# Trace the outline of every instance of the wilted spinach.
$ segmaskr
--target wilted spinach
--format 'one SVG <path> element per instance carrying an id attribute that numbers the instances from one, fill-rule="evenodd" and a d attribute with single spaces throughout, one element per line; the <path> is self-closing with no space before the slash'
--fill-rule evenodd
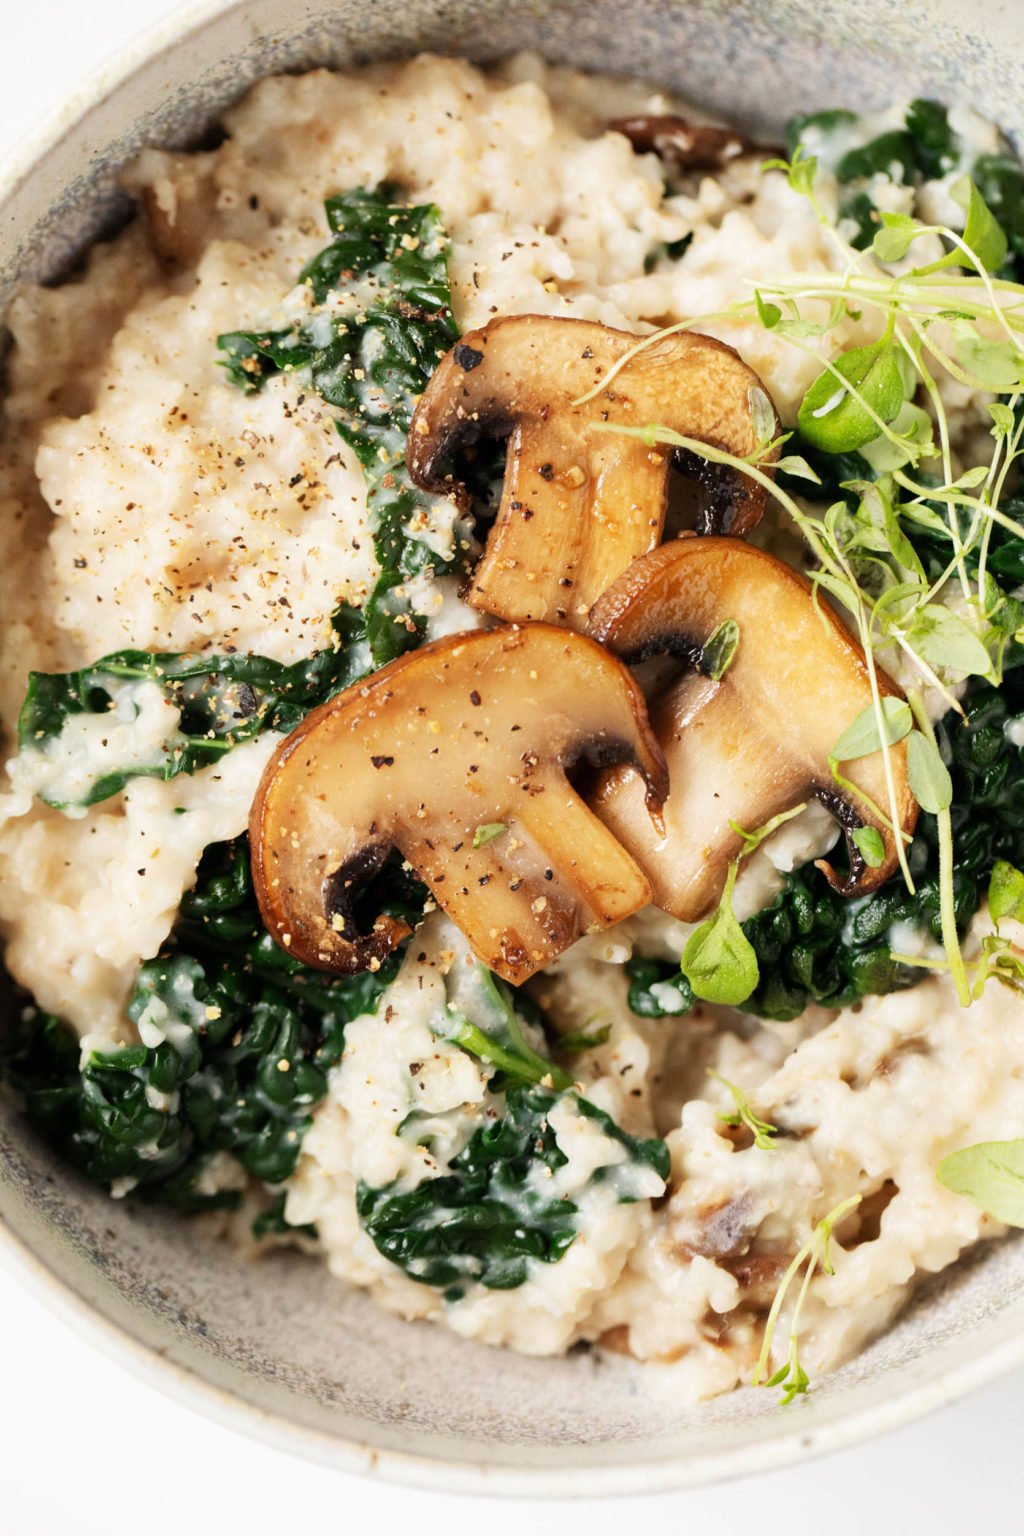
<path id="1" fill-rule="evenodd" d="M 77 1168 L 97 1182 L 130 1181 L 127 1193 L 188 1210 L 237 1205 L 237 1191 L 203 1192 L 202 1175 L 214 1153 L 230 1152 L 253 1177 L 276 1186 L 293 1172 L 312 1109 L 326 1091 L 326 1073 L 340 1058 L 345 1026 L 354 1016 L 375 1010 L 381 994 L 398 970 L 398 955 L 376 972 L 349 978 L 331 977 L 304 967 L 275 945 L 262 928 L 251 884 L 245 839 L 208 849 L 195 889 L 186 897 L 173 936 L 157 958 L 141 967 L 127 1011 L 140 1032 L 141 1043 L 91 1053 L 79 1069 L 79 1044 L 72 1031 L 58 1019 L 30 1012 L 6 1053 L 5 1076 L 23 1094 L 29 1114 Z M 419 891 L 396 866 L 392 874 L 391 909 L 414 913 Z"/>
<path id="2" fill-rule="evenodd" d="M 547 1117 L 564 1093 L 518 1082 L 506 1089 L 504 1115 L 475 1131 L 444 1177 L 426 1179 L 410 1191 L 361 1186 L 356 1200 L 360 1220 L 380 1252 L 417 1281 L 444 1288 L 447 1300 L 457 1300 L 468 1283 L 477 1282 L 491 1289 L 513 1289 L 526 1282 L 530 1258 L 551 1264 L 562 1258 L 577 1236 L 577 1205 L 565 1199 L 551 1199 L 545 1191 L 543 1179 L 567 1164 Z M 579 1112 L 599 1122 L 604 1133 L 627 1148 L 631 1162 L 651 1167 L 663 1181 L 669 1177 L 669 1153 L 664 1141 L 630 1138 L 607 1114 L 574 1093 Z M 599 1181 L 605 1171 L 599 1168 L 593 1177 Z"/>
<path id="3" fill-rule="evenodd" d="M 380 574 L 364 611 L 372 664 L 378 668 L 420 641 L 424 621 L 413 612 L 404 584 L 428 568 L 440 571 L 457 568 L 465 553 L 467 534 L 456 527 L 449 550 L 440 552 L 430 533 L 432 520 L 450 524 L 451 506 L 413 486 L 404 463 L 406 438 L 415 404 L 440 358 L 457 340 L 447 270 L 447 245 L 438 210 L 433 205 L 408 206 L 395 202 L 393 189 L 358 190 L 327 200 L 326 213 L 334 238 L 299 274 L 313 302 L 300 321 L 287 331 L 238 331 L 218 337 L 228 375 L 237 385 L 252 392 L 279 371 L 306 370 L 317 393 L 337 411 L 336 428 L 358 457 L 366 481 L 369 517 Z M 347 295 L 352 302 L 338 305 L 338 297 Z"/>
<path id="4" fill-rule="evenodd" d="M 81 670 L 64 674 L 31 673 L 18 724 L 19 748 L 27 753 L 58 737 L 71 717 L 84 714 L 103 716 L 114 710 L 120 688 L 147 681 L 160 687 L 168 704 L 181 712 L 178 726 L 169 734 L 150 764 L 118 767 L 99 774 L 73 802 L 44 788 L 40 797 L 53 805 L 91 805 L 109 798 L 135 777 L 155 777 L 166 780 L 216 762 L 225 752 L 269 729 L 290 733 L 312 709 L 365 673 L 367 658 L 361 615 L 355 610 L 342 607 L 333 618 L 336 643 L 291 666 L 257 655 L 151 653 L 133 650 L 114 653 Z"/>

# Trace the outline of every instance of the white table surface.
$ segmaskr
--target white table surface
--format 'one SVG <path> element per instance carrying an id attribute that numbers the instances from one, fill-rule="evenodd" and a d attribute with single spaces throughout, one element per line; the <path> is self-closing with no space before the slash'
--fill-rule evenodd
<path id="1" fill-rule="evenodd" d="M 878 1442 L 728 1487 L 637 1500 L 597 1501 L 573 1509 L 546 1502 L 528 1508 L 494 1500 L 460 1499 L 390 1487 L 301 1463 L 205 1420 L 136 1380 L 97 1352 L 9 1274 L 0 1269 L 0 1536 L 105 1536 L 127 1530 L 149 1536 L 244 1532 L 246 1536 L 311 1529 L 316 1520 L 356 1533 L 370 1517 L 379 1532 L 484 1516 L 488 1536 L 521 1536 L 523 1522 L 546 1532 L 583 1517 L 588 1536 L 602 1536 L 644 1519 L 681 1532 L 724 1517 L 733 1531 L 821 1531 L 833 1536 L 929 1532 L 970 1536 L 998 1520 L 1009 1533 L 1023 1531 L 1021 1431 L 1024 1371 L 1003 1379 L 959 1405 Z M 0 0 L 0 156 L 65 99 L 68 90 L 143 27 L 177 9 L 165 0 Z"/>

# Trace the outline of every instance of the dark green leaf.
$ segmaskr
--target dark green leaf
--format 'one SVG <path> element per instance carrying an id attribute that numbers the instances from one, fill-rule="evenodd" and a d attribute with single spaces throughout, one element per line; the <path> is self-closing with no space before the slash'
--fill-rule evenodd
<path id="1" fill-rule="evenodd" d="M 906 128 L 916 143 L 916 164 L 922 175 L 929 179 L 945 176 L 956 164 L 959 152 L 957 141 L 949 122 L 947 108 L 939 102 L 918 98 L 911 102 L 905 117 Z"/>
<path id="2" fill-rule="evenodd" d="M 577 1237 L 577 1206 L 565 1199 L 551 1199 L 545 1194 L 544 1179 L 567 1162 L 547 1118 L 561 1096 L 545 1088 L 516 1085 L 507 1090 L 504 1115 L 474 1132 L 466 1146 L 451 1161 L 449 1174 L 424 1180 L 412 1190 L 359 1188 L 357 1202 L 360 1221 L 380 1252 L 415 1280 L 445 1289 L 449 1300 L 456 1300 L 467 1284 L 477 1282 L 490 1289 L 514 1289 L 527 1280 L 529 1261 L 557 1263 Z M 666 1180 L 669 1170 L 668 1150 L 663 1141 L 638 1141 L 621 1130 L 605 1113 L 576 1095 L 579 1112 L 599 1122 L 604 1133 L 627 1148 L 632 1163 L 648 1165 Z"/>
<path id="3" fill-rule="evenodd" d="M 133 778 L 146 776 L 167 780 L 217 762 L 226 750 L 269 729 L 290 733 L 310 710 L 334 695 L 364 673 L 367 661 L 360 618 L 353 610 L 341 610 L 335 618 L 336 644 L 290 666 L 256 655 L 189 655 L 127 651 L 113 653 L 81 671 L 61 674 L 32 673 L 17 725 L 21 751 L 39 750 L 55 739 L 73 716 L 87 714 L 102 716 L 114 711 L 119 693 L 137 683 L 154 683 L 180 715 L 179 726 L 169 734 L 151 765 L 111 766 L 72 796 L 59 793 L 60 780 L 40 796 L 53 805 L 90 805 L 111 797 Z"/>
<path id="4" fill-rule="evenodd" d="M 684 1015 L 692 1005 L 693 995 L 689 982 L 675 963 L 636 957 L 627 962 L 625 969 L 629 979 L 628 1002 L 631 1011 L 641 1017 L 655 1018 Z"/>
<path id="5" fill-rule="evenodd" d="M 276 1185 L 292 1174 L 312 1109 L 326 1091 L 326 1070 L 340 1059 L 345 1024 L 357 1015 L 372 1011 L 397 970 L 397 956 L 375 973 L 340 979 L 307 969 L 274 945 L 262 928 L 251 885 L 245 839 L 209 850 L 199 881 L 163 954 L 142 967 L 127 1010 L 144 1038 L 140 1045 L 93 1053 L 79 1073 L 77 1044 L 71 1031 L 55 1019 L 29 1019 L 6 1059 L 5 1076 L 24 1094 L 30 1113 L 43 1124 L 56 1144 L 87 1177 L 102 1183 L 129 1178 L 138 1196 L 190 1210 L 237 1203 L 237 1192 L 201 1193 L 201 1175 L 214 1152 L 230 1152 L 252 1176 Z"/>
<path id="6" fill-rule="evenodd" d="M 867 178 L 879 173 L 892 176 L 895 181 L 903 182 L 916 165 L 917 157 L 914 137 L 906 129 L 895 129 L 882 134 L 865 144 L 847 151 L 836 164 L 836 177 L 842 183 Z"/>
<path id="7" fill-rule="evenodd" d="M 809 130 L 827 141 L 838 131 L 855 124 L 858 118 L 854 112 L 842 109 L 829 109 L 811 114 L 803 114 L 792 117 L 787 124 L 786 133 L 788 152 L 792 155 L 803 142 Z"/>

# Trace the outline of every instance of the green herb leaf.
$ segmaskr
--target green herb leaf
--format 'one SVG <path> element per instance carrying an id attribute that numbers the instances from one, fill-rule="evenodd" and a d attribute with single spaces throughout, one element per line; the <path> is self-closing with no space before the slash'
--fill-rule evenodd
<path id="1" fill-rule="evenodd" d="M 798 143 L 789 162 L 783 159 L 770 159 L 762 162 L 761 171 L 779 170 L 785 174 L 790 187 L 799 194 L 812 197 L 816 179 L 818 162 L 816 157 L 805 157 L 802 147 Z"/>
<path id="2" fill-rule="evenodd" d="M 813 336 L 817 337 L 826 334 L 842 321 L 848 313 L 845 303 L 841 298 L 837 298 L 830 304 L 828 314 L 824 320 L 813 320 L 801 312 L 795 301 L 791 299 L 784 300 L 785 317 L 776 322 L 773 327 L 779 335 L 798 340 Z"/>
<path id="3" fill-rule="evenodd" d="M 944 1187 L 969 1199 L 989 1215 L 1010 1226 L 1024 1227 L 1024 1139 L 981 1143 L 957 1151 L 944 1158 L 937 1170 L 937 1178 Z"/>
<path id="4" fill-rule="evenodd" d="M 745 1001 L 756 988 L 759 974 L 756 955 L 735 916 L 732 905 L 732 896 L 738 865 L 735 861 L 730 867 L 724 891 L 717 912 L 692 934 L 684 949 L 681 968 L 696 996 L 709 1002 L 735 1006 Z"/>
<path id="5" fill-rule="evenodd" d="M 982 335 L 974 323 L 964 318 L 951 322 L 956 356 L 963 369 L 986 388 L 1000 392 L 1012 392 L 1018 390 L 1024 380 L 1024 355 L 1007 341 L 997 341 Z"/>
<path id="6" fill-rule="evenodd" d="M 904 403 L 905 385 L 897 348 L 890 340 L 883 340 L 875 345 L 850 350 L 840 355 L 833 364 L 840 377 L 829 370 L 823 371 L 805 395 L 798 412 L 798 425 L 802 434 L 813 446 L 830 453 L 841 453 L 856 449 L 878 436 L 879 428 L 875 416 L 887 423 L 893 421 Z M 855 398 L 846 384 L 856 389 L 861 398 Z"/>
<path id="7" fill-rule="evenodd" d="M 935 745 L 920 731 L 915 729 L 910 734 L 907 741 L 907 769 L 910 788 L 922 809 L 934 815 L 947 809 L 952 801 L 952 781 L 948 770 L 943 762 Z"/>
<path id="8" fill-rule="evenodd" d="M 759 318 L 763 326 L 770 330 L 775 328 L 782 319 L 782 311 L 780 307 L 772 302 L 765 300 L 760 291 L 755 290 L 755 300 Z"/>
<path id="9" fill-rule="evenodd" d="M 851 834 L 853 842 L 869 868 L 878 868 L 885 862 L 885 846 L 881 833 L 874 826 L 863 826 L 853 829 Z"/>
<path id="10" fill-rule="evenodd" d="M 993 866 L 988 889 L 988 902 L 991 919 L 997 924 L 1004 918 L 1008 917 L 1018 922 L 1024 921 L 1024 874 L 1008 861 L 999 859 Z"/>
<path id="11" fill-rule="evenodd" d="M 1001 402 L 991 402 L 988 407 L 989 413 L 993 423 L 992 436 L 998 439 L 1007 437 L 1012 431 L 1015 424 L 1014 413 L 1009 406 Z"/>
<path id="12" fill-rule="evenodd" d="M 881 475 L 928 456 L 933 452 L 933 424 L 928 412 L 910 400 L 906 400 L 890 424 L 892 433 L 901 441 L 895 442 L 883 433 L 861 446 L 860 454 L 877 474 Z"/>
<path id="13" fill-rule="evenodd" d="M 800 1362 L 794 1340 L 787 1360 L 783 1366 L 762 1385 L 766 1387 L 782 1387 L 780 1407 L 788 1407 L 797 1396 L 806 1394 L 810 1387 L 810 1379 Z"/>
<path id="14" fill-rule="evenodd" d="M 814 1001 L 831 1008 L 842 1008 L 869 995 L 887 993 L 914 985 L 931 973 L 894 961 L 887 938 L 894 923 L 908 926 L 935 941 L 942 942 L 940 853 L 937 819 L 921 815 L 911 851 L 917 889 L 913 896 L 896 876 L 855 907 L 831 890 L 824 876 L 810 863 L 786 876 L 781 891 L 767 908 L 744 921 L 743 928 L 757 955 L 760 979 L 756 993 L 743 1005 L 747 1011 L 781 1021 L 796 1018 Z M 1002 856 L 1024 870 L 1024 825 L 1018 813 L 1024 798 L 1024 752 L 1007 734 L 1007 725 L 1024 711 L 1024 668 L 1007 671 L 1001 690 L 980 679 L 971 679 L 962 701 L 968 719 L 937 726 L 944 754 L 948 751 L 954 785 L 953 816 L 963 815 L 966 834 L 956 837 L 953 872 L 953 904 L 957 926 L 962 934 L 978 909 L 996 859 Z M 1013 584 L 1024 579 L 1014 568 Z M 1007 534 L 1011 551 L 1019 544 Z"/>
<path id="15" fill-rule="evenodd" d="M 846 762 L 865 757 L 881 749 L 882 743 L 875 706 L 865 708 L 834 746 L 830 757 L 837 762 Z M 893 745 L 904 739 L 913 728 L 913 716 L 909 706 L 904 700 L 885 695 L 880 701 L 886 745 Z"/>
<path id="16" fill-rule="evenodd" d="M 922 226 L 914 219 L 904 214 L 882 211 L 879 215 L 882 225 L 872 242 L 872 252 L 883 263 L 895 263 L 902 259 L 915 239 L 923 232 Z"/>
<path id="17" fill-rule="evenodd" d="M 915 650 L 934 668 L 953 671 L 966 675 L 990 675 L 992 668 L 992 661 L 986 646 L 963 618 L 946 606 L 939 604 L 923 604 L 914 611 L 913 620 L 908 631 L 908 636 Z"/>
<path id="18" fill-rule="evenodd" d="M 748 390 L 748 401 L 753 429 L 758 444 L 763 447 L 770 445 L 775 437 L 777 422 L 774 408 L 770 399 L 760 386 L 752 385 Z"/>
<path id="19" fill-rule="evenodd" d="M 778 460 L 776 464 L 777 472 L 790 475 L 795 478 L 806 480 L 819 485 L 822 483 L 821 478 L 802 455 L 788 455 Z"/>
<path id="20" fill-rule="evenodd" d="M 798 1395 L 808 1392 L 810 1381 L 799 1362 L 798 1349 L 799 1318 L 815 1271 L 819 1266 L 829 1276 L 835 1272 L 831 1254 L 831 1243 L 834 1227 L 861 1202 L 861 1196 L 857 1194 L 839 1203 L 815 1226 L 807 1243 L 797 1252 L 780 1282 L 766 1321 L 761 1352 L 751 1381 L 754 1386 L 783 1386 L 782 1406 L 786 1406 Z M 787 1294 L 804 1264 L 807 1268 L 792 1314 L 786 1363 L 770 1377 L 766 1375 L 776 1328 Z"/>
<path id="21" fill-rule="evenodd" d="M 507 830 L 507 823 L 496 823 L 479 824 L 474 833 L 472 843 L 473 849 L 478 849 L 484 846 L 499 836 Z"/>
<path id="22" fill-rule="evenodd" d="M 922 276 L 950 266 L 975 266 L 980 271 L 996 271 L 1004 262 L 1008 249 L 1006 236 L 987 205 L 975 182 L 969 176 L 963 176 L 950 187 L 950 195 L 966 213 L 963 241 L 977 259 L 973 263 L 959 247 L 955 247 L 942 258 L 925 266 L 914 269 L 913 276 Z"/>
<path id="23" fill-rule="evenodd" d="M 710 679 L 718 681 L 724 676 L 735 657 L 741 638 L 740 626 L 735 620 L 727 619 L 716 627 L 703 646 L 701 654 L 701 668 Z"/>
<path id="24" fill-rule="evenodd" d="M 741 838 L 743 845 L 738 861 L 750 856 L 783 825 L 794 819 L 807 809 L 807 802 L 802 802 L 784 811 L 776 814 L 754 831 L 747 831 L 734 820 L 729 821 L 730 828 Z"/>

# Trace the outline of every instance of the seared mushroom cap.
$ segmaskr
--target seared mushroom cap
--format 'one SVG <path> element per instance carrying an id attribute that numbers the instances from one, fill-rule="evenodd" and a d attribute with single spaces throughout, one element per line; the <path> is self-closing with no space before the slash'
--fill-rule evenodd
<path id="1" fill-rule="evenodd" d="M 625 666 L 593 641 L 563 629 L 540 625 L 466 633 L 427 644 L 315 710 L 280 747 L 266 769 L 252 809 L 250 831 L 255 885 L 265 924 L 278 942 L 310 966 L 349 974 L 379 963 L 409 931 L 408 925 L 380 916 L 367 934 L 359 931 L 358 897 L 393 848 L 400 850 L 487 965 L 514 984 L 524 981 L 580 937 L 626 917 L 651 899 L 647 878 L 570 785 L 565 772 L 575 763 L 635 765 L 645 815 L 656 812 L 668 789 L 662 757 L 648 725 L 642 693 Z"/>
<path id="2" fill-rule="evenodd" d="M 745 458 L 760 447 L 751 414 L 751 391 L 763 386 L 732 348 L 701 334 L 681 333 L 663 337 L 631 359 L 591 401 L 575 406 L 641 338 L 586 321 L 528 315 L 500 319 L 464 336 L 436 368 L 414 414 L 406 451 L 410 475 L 420 486 L 468 505 L 466 490 L 447 471 L 454 450 L 482 436 L 511 434 L 500 509 L 468 591 L 470 605 L 510 621 L 545 620 L 584 630 L 591 605 L 632 561 L 657 546 L 662 534 L 673 450 L 593 428 L 610 423 L 639 427 L 656 424 Z M 704 500 L 697 531 L 746 535 L 762 516 L 767 492 L 740 472 L 683 454 L 674 462 L 699 480 Z"/>
<path id="3" fill-rule="evenodd" d="M 835 815 L 847 834 L 850 868 L 847 876 L 819 861 L 832 886 L 847 897 L 867 893 L 887 879 L 898 863 L 895 838 L 866 802 L 837 788 L 828 760 L 841 735 L 873 700 L 863 652 L 829 608 L 816 605 L 808 582 L 791 568 L 765 552 L 731 539 L 690 537 L 667 544 L 637 564 L 605 595 L 592 614 L 592 634 L 630 663 L 661 655 L 675 657 L 689 668 L 683 675 L 654 685 L 650 719 L 669 766 L 670 793 L 663 810 L 664 834 L 653 829 L 629 783 L 615 770 L 604 776 L 591 805 L 650 876 L 659 907 L 689 922 L 703 917 L 719 900 L 729 864 L 743 845 L 730 820 L 749 832 L 814 795 Z M 889 805 L 882 752 L 842 765 L 842 774 L 887 814 Z M 702 648 L 717 628 L 729 618 L 739 624 L 740 636 L 734 659 L 717 682 L 702 671 Z M 905 744 L 890 747 L 900 826 L 909 835 L 918 809 L 907 781 Z M 884 841 L 884 861 L 876 868 L 868 867 L 849 835 L 864 824 L 876 827 Z M 896 685 L 878 668 L 880 693 L 898 696 Z"/>
<path id="4" fill-rule="evenodd" d="M 651 152 L 683 171 L 719 170 L 741 155 L 756 152 L 755 146 L 731 129 L 706 125 L 697 125 L 676 114 L 646 114 L 609 121 L 608 128 L 628 138 L 637 152 Z"/>

